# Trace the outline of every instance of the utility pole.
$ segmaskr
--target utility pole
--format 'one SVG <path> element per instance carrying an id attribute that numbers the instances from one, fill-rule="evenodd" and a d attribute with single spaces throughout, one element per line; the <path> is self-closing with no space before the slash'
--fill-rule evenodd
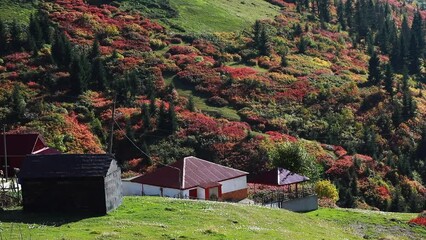
<path id="1" fill-rule="evenodd" d="M 4 123 L 3 128 L 3 133 L 4 149 L 4 155 L 5 169 L 5 173 L 6 183 L 8 180 L 8 166 L 7 151 L 6 134 L 6 126 Z"/>
<path id="2" fill-rule="evenodd" d="M 111 155 L 112 155 L 113 140 L 114 132 L 115 117 L 116 103 L 116 93 L 114 96 L 113 105 L 112 114 L 111 125 L 111 129 L 109 143 L 108 153 Z"/>

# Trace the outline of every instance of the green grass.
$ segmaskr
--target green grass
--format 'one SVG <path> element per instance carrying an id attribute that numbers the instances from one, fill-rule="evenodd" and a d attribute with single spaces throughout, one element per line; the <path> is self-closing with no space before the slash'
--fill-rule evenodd
<path id="1" fill-rule="evenodd" d="M 181 96 L 188 98 L 192 96 L 194 102 L 195 108 L 215 117 L 221 117 L 229 120 L 236 121 L 240 121 L 241 119 L 236 110 L 230 107 L 216 107 L 207 105 L 206 100 L 207 99 L 202 97 L 194 94 L 193 90 L 185 86 L 181 83 L 177 81 L 174 81 L 173 80 L 173 76 L 169 77 L 166 77 L 165 80 L 166 84 L 171 84 L 172 80 L 178 93 Z"/>
<path id="2" fill-rule="evenodd" d="M 357 230 L 346 224 L 355 221 L 377 221 L 378 229 L 389 226 L 388 220 L 383 220 L 382 214 L 371 212 L 354 214 L 345 210 L 325 209 L 305 214 L 293 213 L 285 210 L 234 204 L 172 199 L 155 197 L 125 197 L 122 205 L 116 210 L 105 216 L 87 218 L 26 214 L 19 211 L 7 211 L 0 213 L 0 239 L 7 239 L 305 239 L 325 239 L 329 240 L 354 239 L 362 239 L 364 235 Z M 391 215 L 398 220 L 391 225 L 409 231 L 412 239 L 421 239 L 420 227 L 408 227 L 406 221 L 414 215 L 395 214 Z M 348 219 L 343 222 L 336 221 L 342 217 Z M 365 216 L 375 216 L 369 220 L 364 220 Z"/>
<path id="3" fill-rule="evenodd" d="M 257 20 L 259 19 L 272 18 L 277 15 L 278 15 L 280 8 L 262 0 L 216 0 L 212 1 L 208 0 L 170 0 L 171 6 L 178 10 L 179 16 L 176 18 L 170 18 L 165 21 L 172 25 L 176 25 L 181 27 L 190 32 L 204 33 L 207 32 L 215 32 L 238 31 L 247 28 Z M 136 9 L 144 9 L 140 6 L 141 2 L 137 0 L 127 0 L 123 5 L 127 10 L 133 6 Z"/>
<path id="4" fill-rule="evenodd" d="M 16 20 L 19 22 L 28 22 L 30 14 L 34 12 L 36 10 L 35 9 L 32 3 L 19 3 L 19 1 L 5 0 L 0 0 L 0 19 L 4 21 L 11 21 Z"/>

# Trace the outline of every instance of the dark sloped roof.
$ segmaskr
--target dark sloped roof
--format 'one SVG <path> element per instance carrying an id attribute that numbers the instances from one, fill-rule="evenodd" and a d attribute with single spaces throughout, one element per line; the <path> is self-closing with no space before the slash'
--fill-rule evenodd
<path id="1" fill-rule="evenodd" d="M 104 154 L 51 154 L 49 155 L 31 155 L 27 156 L 19 173 L 19 178 L 23 179 L 36 178 L 46 178 L 69 177 L 97 177 L 106 176 L 112 161 L 114 161 L 112 156 Z"/>
<path id="2" fill-rule="evenodd" d="M 24 155 L 31 154 L 34 148 L 35 144 L 38 138 L 45 145 L 43 138 L 39 134 L 35 133 L 31 133 L 29 134 L 6 134 L 7 152 L 7 154 L 11 156 Z M 2 133 L 0 136 L 0 155 L 4 155 L 4 137 Z"/>
<path id="3" fill-rule="evenodd" d="M 275 169 L 249 177 L 248 182 L 251 183 L 270 185 L 276 186 L 293 184 L 307 181 L 310 179 L 308 177 L 297 174 L 289 171 L 289 170 L 282 168 L 275 168 Z"/>
<path id="4" fill-rule="evenodd" d="M 182 189 L 186 189 L 194 187 L 218 182 L 246 175 L 249 173 L 242 171 L 227 167 L 204 160 L 191 156 L 185 158 L 170 165 L 170 167 L 162 167 L 151 173 L 146 174 L 131 180 L 133 182 L 177 189 L 179 188 L 179 173 L 182 173 L 183 184 Z"/>

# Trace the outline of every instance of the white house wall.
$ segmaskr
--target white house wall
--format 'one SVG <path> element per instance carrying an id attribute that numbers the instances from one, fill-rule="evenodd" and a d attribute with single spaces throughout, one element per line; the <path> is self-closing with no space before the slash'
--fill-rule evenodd
<path id="1" fill-rule="evenodd" d="M 197 198 L 200 199 L 205 199 L 205 189 L 198 187 L 197 188 Z"/>
<path id="2" fill-rule="evenodd" d="M 140 183 L 136 183 L 128 181 L 122 181 L 123 193 L 124 196 L 138 196 L 142 195 L 142 186 Z"/>
<path id="3" fill-rule="evenodd" d="M 143 193 L 144 195 L 153 196 L 161 196 L 161 187 L 151 185 L 143 184 L 141 185 L 143 185 L 142 190 L 143 188 Z M 176 197 L 180 194 L 180 190 L 176 189 L 168 188 L 162 188 L 163 190 L 163 196 L 166 197 Z M 189 196 L 189 191 L 187 190 L 182 191 L 182 193 L 185 197 L 185 195 Z"/>
<path id="4" fill-rule="evenodd" d="M 222 185 L 222 193 L 226 193 L 231 192 L 238 190 L 245 189 L 247 188 L 247 178 L 246 176 L 243 176 L 236 178 L 220 182 Z"/>

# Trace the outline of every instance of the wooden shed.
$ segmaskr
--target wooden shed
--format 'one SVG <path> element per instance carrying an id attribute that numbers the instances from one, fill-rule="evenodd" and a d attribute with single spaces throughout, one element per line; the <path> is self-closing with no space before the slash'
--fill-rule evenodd
<path id="1" fill-rule="evenodd" d="M 25 211 L 30 211 L 49 212 L 53 211 L 66 212 L 89 212 L 99 214 L 105 214 L 121 205 L 122 197 L 121 171 L 113 157 L 109 155 L 101 154 L 65 154 L 59 155 L 56 154 L 52 155 L 28 155 L 18 175 L 20 183 L 22 187 L 23 205 Z"/>

